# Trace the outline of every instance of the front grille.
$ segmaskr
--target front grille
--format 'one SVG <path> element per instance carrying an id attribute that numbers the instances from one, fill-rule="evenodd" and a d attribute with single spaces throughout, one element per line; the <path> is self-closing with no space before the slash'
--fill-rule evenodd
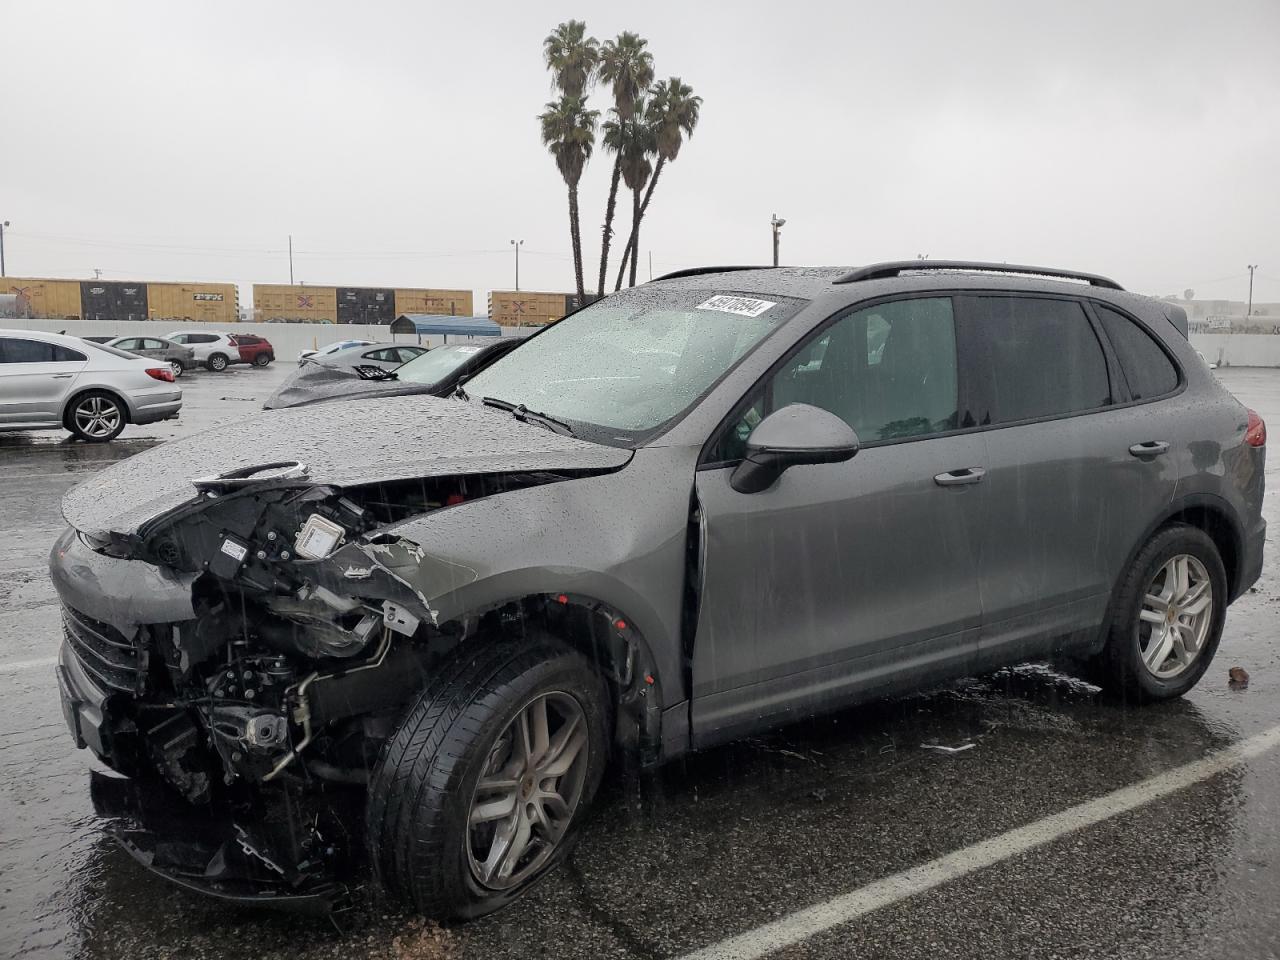
<path id="1" fill-rule="evenodd" d="M 110 625 L 91 618 L 65 604 L 62 609 L 64 636 L 80 664 L 93 679 L 106 688 L 131 694 L 139 694 L 145 666 L 136 644 Z"/>

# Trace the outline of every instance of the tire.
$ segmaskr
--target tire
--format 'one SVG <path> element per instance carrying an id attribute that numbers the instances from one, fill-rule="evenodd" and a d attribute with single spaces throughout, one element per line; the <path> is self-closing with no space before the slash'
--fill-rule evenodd
<path id="1" fill-rule="evenodd" d="M 387 892 L 433 918 L 473 918 L 509 904 L 554 868 L 568 852 L 607 763 L 611 707 L 604 682 L 584 657 L 553 639 L 518 644 L 502 641 L 478 647 L 468 644 L 440 668 L 385 745 L 370 781 L 366 813 L 367 841 L 376 873 Z M 546 710 L 549 747 L 541 766 L 550 771 L 555 765 L 555 744 L 576 704 L 579 713 L 570 744 L 579 742 L 570 767 L 560 776 L 521 774 L 516 742 L 521 721 L 541 702 Z M 525 855 L 514 858 L 509 871 L 501 856 L 495 856 L 500 830 L 519 839 L 521 816 L 527 826 Z M 548 785 L 561 794 L 568 816 L 558 817 L 529 792 L 533 784 Z M 509 799 L 511 809 L 469 828 L 473 807 L 478 815 L 504 808 Z M 510 793 L 477 789 L 483 775 L 490 785 L 509 781 Z M 493 862 L 487 882 L 481 878 Z"/>
<path id="2" fill-rule="evenodd" d="M 90 391 L 74 398 L 67 410 L 64 421 L 66 428 L 77 438 L 87 442 L 108 442 L 118 436 L 128 421 L 128 409 L 120 398 L 106 391 Z"/>
<path id="3" fill-rule="evenodd" d="M 206 368 L 214 372 L 220 372 L 226 369 L 229 363 L 228 359 L 224 354 L 218 353 L 212 353 L 206 361 Z"/>
<path id="4" fill-rule="evenodd" d="M 175 379 L 175 380 L 181 378 L 185 372 L 185 365 L 180 361 L 171 361 L 169 365 Z"/>
<path id="5" fill-rule="evenodd" d="M 1176 523 L 1157 532 L 1139 552 L 1117 588 L 1112 601 L 1103 651 L 1086 666 L 1089 678 L 1109 691 L 1138 702 L 1155 702 L 1179 697 L 1191 689 L 1207 670 L 1218 647 L 1225 619 L 1228 593 L 1225 571 L 1218 549 L 1210 537 L 1198 528 Z M 1189 572 L 1187 601 L 1174 597 L 1162 621 L 1151 622 L 1161 615 L 1158 604 L 1147 598 L 1160 599 L 1168 589 L 1177 595 L 1178 585 L 1169 586 L 1173 572 L 1184 568 Z M 1193 593 L 1204 580 L 1208 583 L 1209 608 L 1200 616 L 1180 611 L 1193 609 L 1201 602 Z M 1161 649 L 1150 645 L 1162 638 L 1166 630 L 1173 639 L 1167 658 L 1152 668 L 1147 661 L 1161 658 Z M 1171 622 L 1193 621 L 1196 627 L 1166 626 Z M 1185 655 L 1194 645 L 1194 657 L 1182 664 L 1179 652 Z"/>
<path id="6" fill-rule="evenodd" d="M 259 367 L 265 367 L 272 361 L 269 355 L 265 353 L 258 353 L 253 360 L 253 365 Z"/>

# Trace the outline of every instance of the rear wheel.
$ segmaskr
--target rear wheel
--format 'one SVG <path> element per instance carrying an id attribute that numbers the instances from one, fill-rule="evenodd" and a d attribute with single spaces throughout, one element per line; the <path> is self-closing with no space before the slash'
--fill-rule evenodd
<path id="1" fill-rule="evenodd" d="M 180 361 L 171 361 L 169 365 L 175 379 L 182 377 L 185 372 L 185 365 Z"/>
<path id="2" fill-rule="evenodd" d="M 1090 666 L 1091 677 L 1106 687 L 1143 702 L 1175 698 L 1190 690 L 1206 671 L 1219 644 L 1225 619 L 1228 590 L 1224 567 L 1216 545 L 1202 530 L 1178 523 L 1159 531 L 1137 555 L 1113 602 L 1105 649 Z"/>
<path id="3" fill-rule="evenodd" d="M 584 657 L 555 641 L 545 640 L 530 646 L 501 643 L 462 652 L 444 666 L 408 712 L 385 748 L 371 781 L 366 817 L 371 854 L 380 879 L 390 892 L 413 903 L 422 913 L 437 917 L 474 917 L 495 910 L 519 896 L 567 854 L 585 809 L 597 790 L 607 758 L 609 703 L 603 681 Z"/>
<path id="4" fill-rule="evenodd" d="M 102 391 L 91 391 L 76 398 L 67 412 L 65 426 L 79 439 L 90 442 L 105 442 L 114 439 L 123 429 L 127 421 L 127 413 L 123 403 L 112 394 Z"/>
<path id="5" fill-rule="evenodd" d="M 269 355 L 265 353 L 259 353 L 254 358 L 253 365 L 259 367 L 264 367 L 268 365 L 271 359 Z"/>
<path id="6" fill-rule="evenodd" d="M 225 370 L 228 365 L 228 358 L 223 354 L 219 353 L 215 353 L 210 355 L 206 363 L 207 368 L 211 371 L 218 372 Z"/>

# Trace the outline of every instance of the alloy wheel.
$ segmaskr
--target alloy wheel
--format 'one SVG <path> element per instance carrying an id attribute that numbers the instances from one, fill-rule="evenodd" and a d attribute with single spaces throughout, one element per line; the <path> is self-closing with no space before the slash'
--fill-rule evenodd
<path id="1" fill-rule="evenodd" d="M 590 755 L 588 731 L 584 710 L 575 697 L 561 691 L 540 694 L 523 707 L 493 745 L 473 795 L 468 815 L 466 847 L 471 870 L 476 882 L 492 890 L 512 889 L 534 875 L 552 856 L 566 832 L 582 796 Z"/>
<path id="2" fill-rule="evenodd" d="M 169 364 L 175 378 L 180 378 L 186 370 L 181 361 L 171 361 Z"/>
<path id="3" fill-rule="evenodd" d="M 1168 560 L 1157 572 L 1148 585 L 1143 598 L 1137 628 L 1140 655 L 1147 670 L 1158 679 L 1167 680 L 1181 675 L 1196 662 L 1206 643 L 1214 615 L 1213 585 L 1204 564 L 1192 555 L 1180 554 Z"/>
<path id="4" fill-rule="evenodd" d="M 104 438 L 110 436 L 120 425 L 122 414 L 118 405 L 107 397 L 101 396 L 91 396 L 80 402 L 76 407 L 73 414 L 75 424 L 84 435 L 94 438 Z"/>

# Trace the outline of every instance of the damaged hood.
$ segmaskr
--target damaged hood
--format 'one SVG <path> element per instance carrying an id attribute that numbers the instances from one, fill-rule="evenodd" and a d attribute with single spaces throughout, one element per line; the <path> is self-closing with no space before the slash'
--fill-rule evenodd
<path id="1" fill-rule="evenodd" d="M 314 362 L 303 365 L 284 382 L 262 405 L 265 410 L 283 409 L 340 398 L 416 395 L 428 395 L 438 392 L 438 385 L 388 379 L 382 380 L 364 379 L 352 368 Z"/>
<path id="2" fill-rule="evenodd" d="M 343 486 L 439 476 L 550 470 L 608 470 L 623 466 L 633 453 L 557 434 L 535 424 L 517 421 L 510 413 L 472 402 L 421 396 L 397 396 L 269 411 L 244 421 L 215 428 L 149 449 L 80 483 L 63 498 L 63 514 L 69 525 L 92 536 L 133 535 L 143 523 L 197 497 L 193 480 L 270 463 L 298 461 L 306 467 L 306 478 L 313 483 Z"/>

